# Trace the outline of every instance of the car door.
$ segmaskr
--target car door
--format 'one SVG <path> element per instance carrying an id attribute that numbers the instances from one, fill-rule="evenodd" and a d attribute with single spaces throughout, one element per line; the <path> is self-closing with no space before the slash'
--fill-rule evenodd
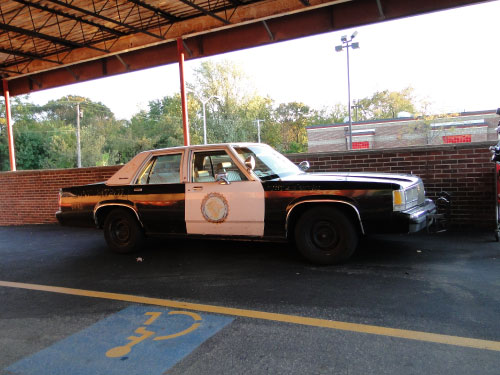
<path id="1" fill-rule="evenodd" d="M 183 154 L 182 152 L 176 152 L 163 155 L 157 155 L 153 156 L 140 173 L 129 195 L 129 199 L 133 202 L 137 209 L 140 218 L 147 232 L 151 233 L 186 234 L 186 229 L 184 217 L 185 207 L 185 187 L 180 178 L 180 171 Z"/>
<path id="2" fill-rule="evenodd" d="M 210 150 L 205 149 L 201 150 L 193 150 L 190 155 L 190 178 L 186 186 L 186 229 L 189 234 L 240 236 L 251 236 L 262 237 L 264 233 L 264 192 L 261 182 L 244 171 L 239 160 L 226 149 L 218 149 Z"/>

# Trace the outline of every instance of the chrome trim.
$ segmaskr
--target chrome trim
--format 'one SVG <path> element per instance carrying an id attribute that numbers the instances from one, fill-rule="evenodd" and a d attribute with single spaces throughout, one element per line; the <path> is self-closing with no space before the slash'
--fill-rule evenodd
<path id="1" fill-rule="evenodd" d="M 150 153 L 143 162 L 137 169 L 133 176 L 129 185 L 143 186 L 146 185 L 158 185 L 156 184 L 139 184 L 139 178 L 141 174 L 144 170 L 148 168 L 151 163 L 154 162 L 155 158 L 162 156 L 174 154 L 181 154 L 181 160 L 179 166 L 179 183 L 185 182 L 184 169 L 184 162 L 186 153 L 181 149 L 176 148 L 171 150 L 167 149 L 154 150 L 150 152 Z"/>
<path id="2" fill-rule="evenodd" d="M 393 212 L 401 212 L 409 210 L 412 208 L 422 204 L 425 202 L 425 188 L 423 183 L 420 177 L 417 182 L 405 188 L 400 185 L 400 189 L 393 190 Z M 402 204 L 395 206 L 394 197 L 394 192 L 399 191 L 403 200 Z M 410 193 L 414 195 L 414 197 L 410 197 Z"/>
<path id="3" fill-rule="evenodd" d="M 60 189 L 59 194 L 61 198 L 73 198 L 78 196 L 73 193 L 69 192 L 65 192 Z"/>
<path id="4" fill-rule="evenodd" d="M 194 183 L 200 183 L 193 181 L 193 155 L 198 152 L 206 152 L 224 150 L 231 159 L 233 163 L 243 174 L 247 179 L 247 181 L 255 181 L 256 179 L 251 172 L 250 174 L 247 169 L 236 152 L 232 147 L 231 144 L 226 144 L 222 145 L 209 145 L 209 147 L 203 147 L 191 148 L 189 151 L 189 155 L 187 155 L 188 161 L 187 176 L 188 174 L 187 182 Z M 242 182 L 246 182 L 243 179 Z"/>
<path id="5" fill-rule="evenodd" d="M 136 170 L 131 179 L 129 185 L 138 185 L 138 181 L 140 173 L 146 168 L 148 167 L 154 156 L 152 152 L 151 151 L 147 157 L 146 155 L 146 157 L 141 164 Z"/>
<path id="6" fill-rule="evenodd" d="M 309 200 L 301 201 L 296 203 L 290 207 L 287 213 L 286 220 L 285 229 L 287 236 L 288 234 L 288 227 L 289 217 L 293 209 L 297 207 L 299 205 L 305 203 L 340 203 L 345 204 L 353 208 L 357 215 L 359 222 L 362 234 L 364 235 L 365 233 L 361 218 L 359 211 L 356 206 L 351 203 L 344 201 L 340 200 L 326 199 L 315 199 L 313 200 Z"/>
<path id="7" fill-rule="evenodd" d="M 119 206 L 128 208 L 132 210 L 135 214 L 138 221 L 140 225 L 144 228 L 144 226 L 141 220 L 140 219 L 138 214 L 136 210 L 133 206 L 121 203 L 103 203 L 105 204 L 100 204 L 95 207 L 93 212 L 94 220 L 95 224 L 98 225 L 96 214 L 98 210 L 104 207 L 111 206 Z"/>

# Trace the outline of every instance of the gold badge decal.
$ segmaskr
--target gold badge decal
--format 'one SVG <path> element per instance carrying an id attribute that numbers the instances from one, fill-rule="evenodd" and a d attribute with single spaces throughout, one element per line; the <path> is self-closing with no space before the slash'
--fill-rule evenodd
<path id="1" fill-rule="evenodd" d="M 201 204 L 201 210 L 202 214 L 206 221 L 213 223 L 221 223 L 225 221 L 227 217 L 229 212 L 229 208 L 228 203 L 224 196 L 218 193 L 210 193 L 205 196 Z"/>

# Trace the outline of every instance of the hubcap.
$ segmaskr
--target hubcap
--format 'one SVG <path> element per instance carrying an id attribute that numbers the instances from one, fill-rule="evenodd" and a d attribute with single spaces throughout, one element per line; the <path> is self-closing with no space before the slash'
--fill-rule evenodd
<path id="1" fill-rule="evenodd" d="M 130 227 L 127 222 L 126 220 L 120 219 L 115 221 L 112 232 L 114 237 L 115 241 L 121 243 L 125 243 L 129 240 L 130 236 Z"/>
<path id="2" fill-rule="evenodd" d="M 312 239 L 315 245 L 319 247 L 322 250 L 328 251 L 335 247 L 338 243 L 339 239 L 337 232 L 334 226 L 331 222 L 327 221 L 318 221 L 313 225 L 311 235 L 312 233 Z"/>

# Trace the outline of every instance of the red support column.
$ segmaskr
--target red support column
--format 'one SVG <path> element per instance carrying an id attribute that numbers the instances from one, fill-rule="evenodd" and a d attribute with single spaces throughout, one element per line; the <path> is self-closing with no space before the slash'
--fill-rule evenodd
<path id="1" fill-rule="evenodd" d="M 3 90 L 5 101 L 5 108 L 7 127 L 8 145 L 9 151 L 10 167 L 11 171 L 16 171 L 16 164 L 15 155 L 14 142 L 12 124 L 11 117 L 10 102 L 10 98 L 8 84 L 7 80 L 3 80 Z"/>
<path id="2" fill-rule="evenodd" d="M 178 38 L 177 40 L 178 58 L 180 74 L 181 99 L 182 109 L 183 130 L 184 134 L 184 145 L 189 147 L 190 143 L 190 139 L 188 118 L 187 103 L 184 75 L 184 48 L 182 38 Z"/>

